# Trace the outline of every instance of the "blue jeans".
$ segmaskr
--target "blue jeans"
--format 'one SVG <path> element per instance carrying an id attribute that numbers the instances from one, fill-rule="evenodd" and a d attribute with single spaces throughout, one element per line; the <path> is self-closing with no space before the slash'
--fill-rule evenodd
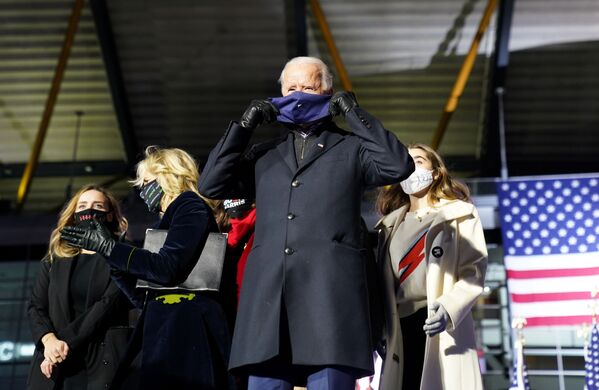
<path id="1" fill-rule="evenodd" d="M 352 369 L 344 367 L 325 367 L 320 370 L 314 372 L 307 377 L 307 390 L 354 390 L 355 386 L 356 376 Z M 282 372 L 278 372 L 276 378 L 272 377 L 258 376 L 250 375 L 248 385 L 248 390 L 292 390 L 294 386 L 293 379 L 294 375 L 289 369 Z"/>

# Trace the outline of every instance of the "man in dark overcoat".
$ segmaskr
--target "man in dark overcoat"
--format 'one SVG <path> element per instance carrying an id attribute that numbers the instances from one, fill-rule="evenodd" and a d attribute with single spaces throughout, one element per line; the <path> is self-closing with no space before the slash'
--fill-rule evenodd
<path id="1" fill-rule="evenodd" d="M 229 367 L 234 371 L 246 371 L 249 375 L 249 389 L 291 389 L 293 385 L 307 382 L 308 389 L 354 389 L 355 378 L 371 374 L 373 370 L 369 299 L 365 272 L 367 255 L 361 232 L 361 199 L 365 188 L 392 184 L 405 179 L 414 171 L 414 164 L 404 145 L 376 119 L 358 105 L 352 92 L 341 91 L 332 96 L 332 76 L 327 66 L 317 58 L 297 57 L 287 63 L 281 74 L 282 97 L 251 102 L 239 122 L 231 122 L 223 137 L 211 152 L 200 179 L 199 191 L 210 199 L 255 198 L 257 211 L 254 243 L 245 269 Z M 284 136 L 248 147 L 255 127 L 276 120 L 285 124 L 289 130 Z M 338 128 L 330 118 L 342 114 L 353 132 L 348 132 Z"/>

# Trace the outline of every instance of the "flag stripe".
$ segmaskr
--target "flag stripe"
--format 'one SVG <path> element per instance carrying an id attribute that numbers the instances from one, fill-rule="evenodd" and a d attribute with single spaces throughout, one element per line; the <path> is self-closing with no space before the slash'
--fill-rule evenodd
<path id="1" fill-rule="evenodd" d="M 556 269 L 561 269 L 566 265 L 570 268 L 586 268 L 599 267 L 599 252 L 588 252 L 586 253 L 574 253 L 566 255 L 541 255 L 519 256 L 505 256 L 505 263 L 507 269 L 514 270 L 533 270 Z"/>
<path id="2" fill-rule="evenodd" d="M 553 293 L 543 293 L 521 294 L 510 294 L 511 299 L 513 303 L 519 303 L 542 302 L 556 301 L 563 300 L 579 300 L 590 299 L 590 293 L 587 291 L 581 291 L 579 292 Z"/>
<path id="3" fill-rule="evenodd" d="M 578 325 L 584 323 L 590 324 L 592 321 L 592 317 L 589 315 L 581 315 L 577 316 L 551 317 L 526 317 L 527 322 L 526 327 L 534 326 L 551 326 L 574 325 Z"/>
<path id="4" fill-rule="evenodd" d="M 591 301 L 587 299 L 583 300 L 559 301 L 540 302 L 518 303 L 513 302 L 510 308 L 512 313 L 516 317 L 523 317 L 558 316 L 591 315 L 590 305 Z"/>
<path id="5" fill-rule="evenodd" d="M 595 275 L 599 275 L 599 267 L 595 267 L 591 268 L 574 268 L 556 269 L 517 271 L 507 269 L 507 275 L 509 279 L 529 279 L 544 278 L 567 277 L 578 276 Z"/>
<path id="6" fill-rule="evenodd" d="M 591 275 L 589 276 L 580 276 L 564 277 L 533 279 L 508 279 L 508 286 L 510 293 L 519 294 L 542 293 L 553 292 L 562 293 L 566 293 L 574 291 L 582 291 L 586 290 L 590 293 L 597 285 L 599 278 L 595 275 Z"/>

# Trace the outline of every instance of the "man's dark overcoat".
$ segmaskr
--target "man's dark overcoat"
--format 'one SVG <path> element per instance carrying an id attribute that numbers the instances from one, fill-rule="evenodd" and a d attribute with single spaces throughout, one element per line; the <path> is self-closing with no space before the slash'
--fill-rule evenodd
<path id="1" fill-rule="evenodd" d="M 229 367 L 233 369 L 266 361 L 279 353 L 281 309 L 283 304 L 287 311 L 293 365 L 343 365 L 368 373 L 373 371 L 371 335 L 365 265 L 367 253 L 360 237 L 361 199 L 365 188 L 395 183 L 408 177 L 415 168 L 405 146 L 377 120 L 361 108 L 357 107 L 347 113 L 346 119 L 353 133 L 343 131 L 332 122 L 328 122 L 299 168 L 296 158 L 292 132 L 278 139 L 248 147 L 252 132 L 233 122 L 211 153 L 200 178 L 199 191 L 209 198 L 255 198 L 257 209 L 255 238 L 245 271 Z"/>

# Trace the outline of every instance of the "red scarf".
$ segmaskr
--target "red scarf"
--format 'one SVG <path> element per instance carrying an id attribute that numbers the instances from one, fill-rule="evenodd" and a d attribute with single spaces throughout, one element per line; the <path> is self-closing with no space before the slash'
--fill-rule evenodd
<path id="1" fill-rule="evenodd" d="M 242 219 L 232 218 L 230 219 L 231 227 L 230 231 L 228 232 L 227 243 L 230 248 L 235 248 L 242 243 L 242 240 L 246 239 L 250 233 L 254 234 L 253 233 L 256 217 L 256 212 L 255 208 L 248 212 Z"/>
<path id="2" fill-rule="evenodd" d="M 245 245 L 237 264 L 237 274 L 236 278 L 237 286 L 237 298 L 238 302 L 246 263 L 254 241 L 254 231 L 256 215 L 256 210 L 254 207 L 247 215 L 240 219 L 230 219 L 231 227 L 230 231 L 228 233 L 227 244 L 230 249 L 234 249 L 240 245 Z M 243 241 L 247 238 L 247 242 Z"/>

